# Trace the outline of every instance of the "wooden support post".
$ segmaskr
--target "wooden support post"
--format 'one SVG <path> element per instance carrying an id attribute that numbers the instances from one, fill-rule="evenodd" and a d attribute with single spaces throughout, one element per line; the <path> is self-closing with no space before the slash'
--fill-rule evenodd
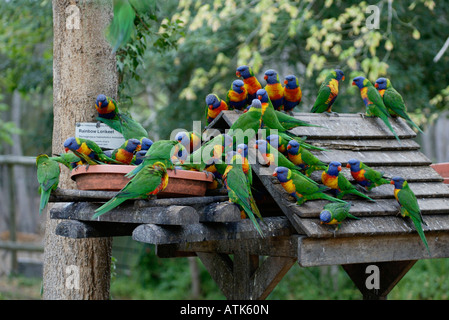
<path id="1" fill-rule="evenodd" d="M 342 265 L 343 269 L 345 270 L 359 290 L 360 290 L 365 300 L 383 300 L 387 299 L 387 296 L 394 287 L 412 267 L 416 262 L 418 260 L 408 260 L 406 261 L 391 261 L 387 262 L 365 263 Z"/>
<path id="2" fill-rule="evenodd" d="M 271 292 L 296 261 L 296 258 L 286 257 L 266 257 L 263 262 L 259 265 L 260 256 L 251 254 L 246 250 L 236 251 L 232 260 L 229 255 L 216 253 L 197 252 L 198 256 L 209 272 L 211 276 L 220 288 L 228 300 L 261 300 L 266 299 Z"/>

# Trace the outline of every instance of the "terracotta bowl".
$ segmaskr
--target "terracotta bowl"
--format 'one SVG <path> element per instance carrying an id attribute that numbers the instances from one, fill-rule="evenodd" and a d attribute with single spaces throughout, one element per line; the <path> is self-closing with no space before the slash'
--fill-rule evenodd
<path id="1" fill-rule="evenodd" d="M 128 183 L 130 179 L 124 176 L 136 167 L 131 165 L 92 165 L 86 170 L 83 166 L 73 170 L 71 174 L 71 179 L 76 181 L 77 189 L 84 190 L 119 191 Z M 194 196 L 204 196 L 207 189 L 207 184 L 213 181 L 213 174 L 207 175 L 203 172 L 199 172 L 186 170 L 176 169 L 176 174 L 174 170 L 167 170 L 169 177 L 169 181 L 165 190 L 158 194 L 158 197 L 171 197 Z"/>
<path id="2" fill-rule="evenodd" d="M 445 184 L 449 184 L 449 162 L 445 163 L 441 163 L 431 164 L 431 167 L 436 171 L 444 178 L 444 182 Z"/>

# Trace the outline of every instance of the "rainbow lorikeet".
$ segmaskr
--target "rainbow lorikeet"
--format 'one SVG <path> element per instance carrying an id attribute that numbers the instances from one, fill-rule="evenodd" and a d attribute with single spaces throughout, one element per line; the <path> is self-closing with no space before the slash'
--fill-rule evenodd
<path id="1" fill-rule="evenodd" d="M 344 80 L 344 72 L 338 69 L 336 69 L 329 73 L 324 80 L 319 89 L 317 97 L 313 106 L 310 113 L 320 113 L 331 114 L 336 112 L 332 112 L 332 106 L 338 96 L 339 90 L 339 82 Z"/>
<path id="2" fill-rule="evenodd" d="M 287 148 L 288 142 L 291 140 L 287 140 L 283 137 L 279 135 L 275 134 L 270 134 L 270 135 L 266 137 L 266 141 L 270 144 L 271 147 L 276 147 L 278 151 L 286 156 L 287 156 Z"/>
<path id="3" fill-rule="evenodd" d="M 147 150 L 142 162 L 131 171 L 124 176 L 129 178 L 133 177 L 140 171 L 145 167 L 149 165 L 153 165 L 154 163 L 159 162 L 163 163 L 165 168 L 170 169 L 175 169 L 172 160 L 172 156 L 179 151 L 179 145 L 178 141 L 170 140 L 159 140 L 154 143 L 149 150 Z"/>
<path id="4" fill-rule="evenodd" d="M 143 127 L 140 123 L 135 120 L 129 115 L 125 113 L 120 111 L 119 107 L 119 103 L 115 100 L 104 95 L 105 94 L 101 94 L 97 96 L 95 107 L 98 113 L 98 117 L 96 119 L 122 134 L 125 140 L 131 139 L 133 138 L 140 139 L 148 136 L 148 132 Z"/>
<path id="5" fill-rule="evenodd" d="M 153 142 L 151 139 L 144 137 L 143 136 L 140 140 L 141 150 L 145 151 L 149 149 L 152 146 Z"/>
<path id="6" fill-rule="evenodd" d="M 320 214 L 320 224 L 332 225 L 336 225 L 335 233 L 340 227 L 342 222 L 347 218 L 355 219 L 359 220 L 359 218 L 349 213 L 351 205 L 351 203 L 339 203 L 336 202 L 332 203 L 326 204 Z"/>
<path id="7" fill-rule="evenodd" d="M 248 145 L 243 143 L 237 146 L 237 152 L 240 156 L 242 160 L 242 168 L 248 179 L 249 185 L 252 185 L 252 180 L 253 182 L 252 175 L 252 169 L 250 164 L 248 160 Z"/>
<path id="8" fill-rule="evenodd" d="M 411 189 L 407 182 L 404 178 L 396 176 L 392 178 L 391 184 L 394 184 L 394 195 L 400 206 L 400 212 L 403 217 L 409 217 L 412 221 L 421 239 L 425 245 L 430 256 L 430 251 L 428 245 L 422 226 L 422 224 L 427 225 L 424 221 L 419 206 L 417 199 L 414 193 Z"/>
<path id="9" fill-rule="evenodd" d="M 58 154 L 51 157 L 49 157 L 49 159 L 60 163 L 67 167 L 67 168 L 72 169 L 76 167 L 81 164 L 82 164 L 82 159 L 73 153 L 68 152 L 66 153 Z"/>
<path id="10" fill-rule="evenodd" d="M 352 84 L 358 87 L 360 91 L 361 97 L 365 103 L 366 109 L 366 116 L 372 116 L 379 117 L 385 124 L 394 135 L 397 140 L 400 141 L 395 131 L 391 125 L 389 121 L 390 116 L 384 103 L 382 98 L 379 93 L 369 80 L 361 76 L 354 78 Z"/>
<path id="11" fill-rule="evenodd" d="M 279 75 L 274 69 L 270 69 L 265 72 L 264 77 L 267 83 L 264 88 L 267 92 L 270 99 L 275 110 L 283 110 L 284 88 L 280 82 Z"/>
<path id="12" fill-rule="evenodd" d="M 248 104 L 248 93 L 243 81 L 239 79 L 233 81 L 230 89 L 227 93 L 226 100 L 225 100 L 227 104 L 230 108 L 242 111 L 245 109 Z"/>
<path id="13" fill-rule="evenodd" d="M 341 168 L 341 163 L 336 161 L 331 161 L 328 166 L 322 173 L 321 179 L 323 184 L 336 192 L 336 197 L 340 199 L 347 194 L 353 194 L 371 201 L 375 201 L 374 200 L 357 190 L 343 174 L 340 174 Z"/>
<path id="14" fill-rule="evenodd" d="M 390 80 L 386 78 L 378 78 L 375 83 L 375 86 L 380 94 L 387 109 L 391 116 L 396 117 L 398 116 L 402 118 L 410 125 L 415 128 L 420 132 L 423 133 L 419 126 L 414 123 L 407 113 L 407 108 L 404 101 L 402 96 L 399 93 L 392 85 Z"/>
<path id="15" fill-rule="evenodd" d="M 168 183 L 169 177 L 165 165 L 161 162 L 156 162 L 152 164 L 147 165 L 134 176 L 113 198 L 97 209 L 96 209 L 92 219 L 94 219 L 118 206 L 126 200 L 140 198 L 145 198 L 151 195 L 156 195 L 165 189 Z"/>
<path id="16" fill-rule="evenodd" d="M 241 114 L 237 120 L 232 124 L 228 132 L 229 135 L 236 138 L 238 143 L 242 143 L 246 142 L 245 138 L 249 141 L 256 135 L 262 124 L 262 103 L 257 99 L 253 99 L 250 107 L 246 113 Z"/>
<path id="17" fill-rule="evenodd" d="M 304 169 L 307 176 L 310 176 L 314 171 L 321 170 L 326 170 L 326 164 L 320 160 L 314 155 L 309 151 L 301 146 L 299 142 L 295 140 L 288 141 L 287 150 L 287 158 L 296 165 Z"/>
<path id="18" fill-rule="evenodd" d="M 66 152 L 71 151 L 89 165 L 94 164 L 106 163 L 113 164 L 121 164 L 121 162 L 113 159 L 105 154 L 104 152 L 94 141 L 87 139 L 73 137 L 69 137 L 64 143 L 64 147 Z"/>
<path id="19" fill-rule="evenodd" d="M 283 106 L 284 106 L 283 110 L 287 112 L 291 111 L 296 107 L 298 106 L 301 101 L 302 97 L 302 93 L 301 89 L 299 85 L 299 82 L 297 77 L 293 75 L 287 75 L 284 80 L 284 93 Z"/>
<path id="20" fill-rule="evenodd" d="M 254 199 L 252 193 L 247 177 L 242 168 L 242 164 L 238 164 L 238 162 L 234 156 L 227 166 L 223 176 L 223 180 L 229 196 L 229 201 L 237 205 L 242 213 L 242 218 L 247 217 L 252 221 L 256 229 L 261 236 L 264 237 L 262 230 L 258 222 L 255 217 L 256 216 L 263 221 L 262 217 Z"/>
<path id="21" fill-rule="evenodd" d="M 132 161 L 134 157 L 135 153 L 141 150 L 141 147 L 140 140 L 136 139 L 128 139 L 118 148 L 112 151 L 111 156 L 111 158 L 122 163 L 127 165 L 131 164 Z"/>
<path id="22" fill-rule="evenodd" d="M 220 111 L 229 110 L 228 106 L 226 103 L 226 101 L 220 98 L 215 94 L 211 94 L 213 93 L 207 95 L 205 99 L 207 107 L 206 112 L 207 121 L 209 124 L 222 112 Z"/>
<path id="23" fill-rule="evenodd" d="M 257 90 L 261 89 L 263 87 L 255 76 L 251 68 L 252 67 L 250 67 L 246 65 L 241 65 L 243 66 L 239 66 L 236 70 L 236 76 L 243 79 L 244 84 L 248 94 L 248 101 L 251 101 L 250 102 L 257 97 Z"/>
<path id="24" fill-rule="evenodd" d="M 39 209 L 39 214 L 42 214 L 43 209 L 45 208 L 48 203 L 51 192 L 57 188 L 59 183 L 60 168 L 58 162 L 52 160 L 45 154 L 41 154 L 36 157 L 37 174 L 37 178 L 39 185 L 39 191 L 41 195 Z"/>
<path id="25" fill-rule="evenodd" d="M 272 175 L 276 177 L 281 184 L 285 191 L 295 198 L 296 202 L 300 205 L 309 200 L 313 200 L 322 199 L 331 201 L 344 202 L 344 201 L 333 197 L 325 193 L 323 193 L 329 189 L 309 179 L 302 175 L 283 166 L 278 166 L 274 171 Z"/>
<path id="26" fill-rule="evenodd" d="M 147 152 L 147 150 L 140 150 L 134 154 L 133 159 L 131 162 L 132 165 L 136 165 L 136 166 L 142 163 L 145 156 Z"/>
<path id="27" fill-rule="evenodd" d="M 350 168 L 351 174 L 357 183 L 369 191 L 378 186 L 385 184 L 390 184 L 390 180 L 385 178 L 383 173 L 375 170 L 371 168 L 359 160 L 357 159 L 350 159 L 347 164 L 347 168 Z"/>
<path id="28" fill-rule="evenodd" d="M 201 147 L 201 136 L 193 131 L 189 132 L 181 131 L 175 136 L 175 140 L 176 140 L 182 144 L 189 154 L 195 151 L 199 148 Z"/>

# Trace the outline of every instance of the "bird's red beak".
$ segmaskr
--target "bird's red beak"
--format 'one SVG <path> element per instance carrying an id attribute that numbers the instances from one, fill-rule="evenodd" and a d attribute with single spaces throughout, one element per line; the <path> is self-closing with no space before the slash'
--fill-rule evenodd
<path id="1" fill-rule="evenodd" d="M 272 176 L 277 177 L 277 172 L 274 172 L 272 175 Z"/>
<path id="2" fill-rule="evenodd" d="M 344 75 L 342 78 L 342 81 L 346 80 L 345 79 Z"/>
<path id="3" fill-rule="evenodd" d="M 263 98 L 261 97 L 263 96 L 259 95 L 256 97 L 260 100 Z"/>
<path id="4" fill-rule="evenodd" d="M 348 168 L 350 168 L 350 164 L 349 163 L 345 166 Z"/>
<path id="5" fill-rule="evenodd" d="M 377 88 L 379 87 L 378 83 L 375 83 L 374 87 L 375 85 L 375 88 Z"/>
<path id="6" fill-rule="evenodd" d="M 394 181 L 393 180 L 389 183 L 393 185 L 394 185 Z"/>
<path id="7" fill-rule="evenodd" d="M 239 71 L 236 71 L 236 76 L 238 77 L 242 76 L 241 75 Z"/>
<path id="8" fill-rule="evenodd" d="M 102 106 L 102 102 L 99 102 L 98 105 L 100 108 Z"/>
<path id="9" fill-rule="evenodd" d="M 213 109 L 213 105 L 209 105 L 208 107 L 210 111 L 211 110 Z"/>
<path id="10" fill-rule="evenodd" d="M 69 152 L 69 148 L 65 148 L 65 151 L 66 153 Z"/>
<path id="11" fill-rule="evenodd" d="M 242 150 L 243 149 L 239 148 L 237 150 L 238 153 L 242 154 Z"/>
<path id="12" fill-rule="evenodd" d="M 338 166 L 338 171 L 341 171 L 342 170 L 341 166 Z"/>
<path id="13" fill-rule="evenodd" d="M 286 80 L 284 80 L 284 84 L 288 84 L 288 81 Z"/>
<path id="14" fill-rule="evenodd" d="M 258 149 L 258 145 L 256 144 L 255 143 L 253 147 L 256 149 Z"/>
<path id="15" fill-rule="evenodd" d="M 354 86 L 357 84 L 353 81 L 352 84 Z"/>
<path id="16" fill-rule="evenodd" d="M 267 74 L 266 76 L 265 74 L 264 79 L 267 80 L 268 78 Z"/>
<path id="17" fill-rule="evenodd" d="M 287 148 L 287 150 L 290 150 L 291 149 L 291 145 L 288 145 Z"/>

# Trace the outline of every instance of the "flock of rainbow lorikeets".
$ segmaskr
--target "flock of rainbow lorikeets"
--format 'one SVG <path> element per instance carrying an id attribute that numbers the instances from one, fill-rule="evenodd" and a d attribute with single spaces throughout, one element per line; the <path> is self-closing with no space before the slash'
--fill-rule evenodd
<path id="1" fill-rule="evenodd" d="M 206 96 L 206 118 L 209 125 L 224 110 L 234 110 L 239 116 L 228 131 L 202 143 L 201 133 L 189 132 L 179 132 L 174 140 L 151 141 L 146 130 L 130 116 L 120 111 L 118 102 L 102 94 L 97 97 L 95 104 L 98 115 L 97 120 L 120 132 L 126 140 L 122 147 L 106 152 L 91 140 L 70 137 L 64 142 L 65 153 L 51 157 L 42 154 L 36 157 L 37 173 L 41 195 L 40 214 L 45 207 L 52 191 L 58 187 L 60 170 L 59 162 L 70 169 L 80 170 L 80 165 L 119 164 L 135 165 L 134 169 L 126 175 L 130 180 L 113 198 L 98 208 L 93 215 L 93 219 L 109 211 L 128 199 L 145 198 L 163 191 L 168 183 L 167 169 L 178 169 L 204 171 L 213 174 L 215 179 L 208 188 L 225 188 L 229 196 L 229 201 L 235 203 L 242 212 L 242 218 L 249 218 L 263 238 L 263 231 L 259 224 L 264 222 L 253 195 L 251 165 L 248 161 L 248 146 L 260 129 L 265 129 L 265 139 L 255 141 L 253 146 L 268 166 L 274 164 L 276 168 L 273 173 L 287 193 L 294 197 L 298 206 L 309 200 L 324 199 L 329 201 L 320 214 L 321 224 L 336 225 L 335 232 L 345 218 L 359 219 L 350 214 L 351 203 L 343 200 L 344 195 L 351 194 L 374 202 L 367 194 L 356 189 L 357 184 L 367 191 L 384 184 L 394 184 L 394 195 L 400 206 L 401 216 L 411 218 L 425 246 L 429 250 L 422 228 L 423 219 L 416 197 L 406 181 L 400 177 L 388 178 L 356 159 L 350 159 L 347 165 L 356 184 L 351 183 L 341 172 L 341 163 L 334 161 L 327 164 L 319 160 L 310 150 L 325 150 L 307 143 L 305 139 L 293 135 L 289 130 L 299 126 L 316 126 L 293 116 L 291 112 L 301 101 L 302 95 L 298 80 L 294 75 L 286 76 L 282 86 L 277 71 L 270 69 L 264 73 L 266 84 L 262 86 L 249 66 L 241 66 L 236 69 L 236 78 L 224 100 L 212 93 Z M 380 117 L 398 140 L 399 138 L 388 120 L 392 117 L 400 117 L 421 132 L 407 114 L 402 96 L 393 88 L 390 79 L 378 78 L 374 85 L 367 79 L 361 76 L 353 79 L 352 84 L 358 87 L 366 108 L 366 116 Z M 329 73 L 319 88 L 316 100 L 310 112 L 333 115 L 332 106 L 337 98 L 340 84 L 344 79 L 343 71 L 337 69 Z M 321 184 L 310 178 L 311 173 L 322 169 Z"/>

